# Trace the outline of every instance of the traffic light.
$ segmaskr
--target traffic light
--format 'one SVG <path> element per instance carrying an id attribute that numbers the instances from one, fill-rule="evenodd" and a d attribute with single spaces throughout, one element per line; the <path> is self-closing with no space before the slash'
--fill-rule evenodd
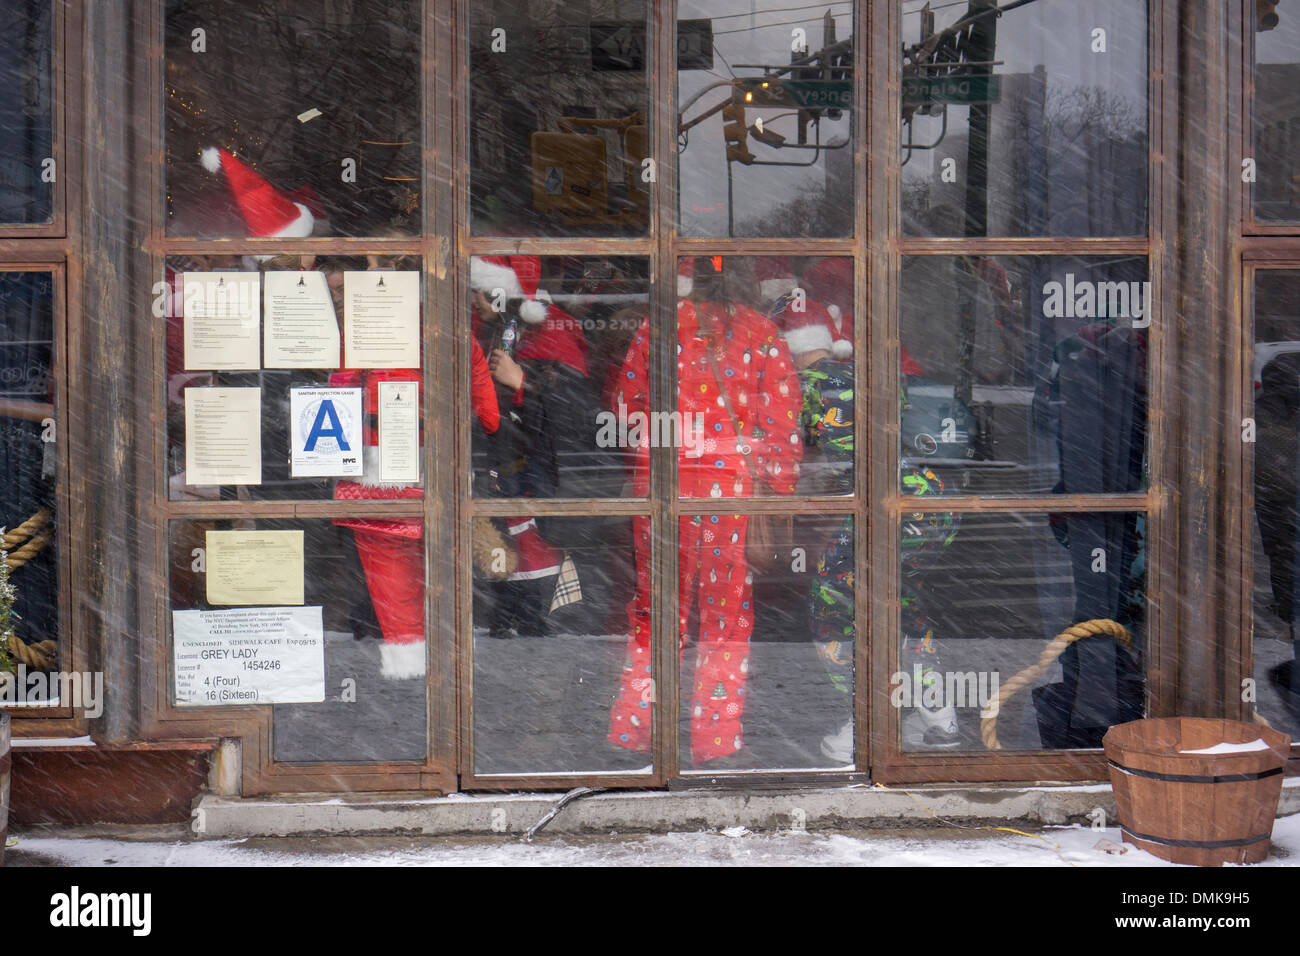
<path id="1" fill-rule="evenodd" d="M 724 106 L 722 111 L 724 139 L 726 143 L 726 154 L 728 161 L 735 161 L 744 164 L 752 164 L 757 157 L 747 147 L 748 133 L 744 106 L 732 102 Z"/>
<path id="2" fill-rule="evenodd" d="M 1271 31 L 1278 26 L 1279 17 L 1276 11 L 1278 0 L 1256 0 L 1256 28 L 1257 32 Z"/>

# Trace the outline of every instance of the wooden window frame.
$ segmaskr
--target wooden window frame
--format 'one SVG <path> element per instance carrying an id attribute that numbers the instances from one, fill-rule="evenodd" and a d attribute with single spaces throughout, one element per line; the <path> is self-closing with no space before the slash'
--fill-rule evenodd
<path id="1" fill-rule="evenodd" d="M 899 752 L 899 713 L 888 703 L 888 677 L 898 656 L 896 522 L 905 500 L 897 493 L 899 268 L 903 255 L 1144 255 L 1157 290 L 1151 340 L 1150 482 L 1146 493 L 1119 496 L 947 498 L 927 509 L 961 512 L 1142 510 L 1149 521 L 1148 711 L 1158 715 L 1174 705 L 1178 666 L 1177 617 L 1162 606 L 1178 587 L 1171 570 L 1179 553 L 1177 481 L 1165 457 L 1173 424 L 1160 399 L 1171 374 L 1170 331 L 1178 303 L 1171 241 L 1177 230 L 1175 177 L 1165 170 L 1179 123 L 1175 67 L 1180 40 L 1172 8 L 1184 0 L 1148 0 L 1148 232 L 1136 238 L 929 238 L 901 236 L 899 198 L 900 0 L 853 0 L 854 70 L 868 85 L 853 112 L 855 216 L 854 236 L 841 239 L 705 239 L 677 235 L 675 2 L 651 3 L 647 55 L 652 147 L 658 175 L 645 237 L 586 239 L 473 236 L 469 226 L 469 0 L 422 0 L 423 148 L 422 232 L 409 239 L 181 239 L 164 235 L 163 151 L 163 0 L 146 0 L 149 14 L 138 28 L 141 47 L 149 52 L 148 121 L 138 124 L 136 150 L 149 159 L 145 253 L 156 277 L 166 255 L 183 253 L 412 254 L 424 258 L 426 366 L 426 497 L 409 503 L 283 502 L 177 502 L 167 499 L 165 460 L 164 328 L 153 323 L 148 468 L 142 469 L 137 490 L 155 560 L 139 582 L 142 628 L 138 674 L 142 739 L 242 738 L 244 792 L 563 789 L 582 783 L 613 787 L 694 787 L 886 782 L 1104 779 L 1100 751 L 966 752 L 940 755 Z M 651 560 L 653 668 L 659 711 L 652 734 L 653 773 L 476 774 L 473 764 L 472 570 L 468 561 L 470 519 L 476 515 L 649 515 L 662 541 L 673 539 L 679 515 L 717 510 L 707 501 L 677 498 L 674 450 L 654 449 L 648 499 L 472 499 L 469 486 L 470 421 L 456 411 L 468 406 L 468 264 L 471 256 L 494 254 L 643 256 L 651 262 L 651 396 L 655 408 L 673 404 L 676 260 L 683 255 L 761 256 L 791 254 L 853 257 L 855 314 L 871 317 L 855 327 L 855 388 L 868 411 L 855 443 L 854 496 L 726 500 L 736 513 L 851 514 L 855 520 L 856 600 L 854 770 L 846 771 L 683 772 L 677 754 L 678 664 L 676 547 L 656 546 Z M 271 760 L 271 707 L 177 708 L 170 701 L 166 534 L 171 520 L 227 517 L 331 517 L 345 514 L 422 515 L 425 525 L 429 657 L 426 759 L 414 762 L 283 764 Z"/>
<path id="2" fill-rule="evenodd" d="M 81 240 L 79 207 L 82 155 L 69 147 L 68 129 L 78 129 L 82 117 L 80 75 L 82 22 L 79 4 L 71 0 L 53 0 L 53 155 L 56 171 L 52 221 L 48 223 L 0 225 L 0 272 L 46 272 L 52 276 L 54 296 L 55 402 L 57 461 L 56 497 L 56 540 L 58 568 L 59 671 L 86 672 L 95 664 L 80 624 L 82 609 L 75 597 L 73 582 L 79 580 L 86 550 L 72 534 L 80 507 L 84 457 L 77 410 L 87 396 L 71 388 L 72 372 L 80 358 L 81 270 L 78 254 Z M 73 706 L 8 708 L 14 738 L 80 737 L 88 733 L 92 723 Z"/>

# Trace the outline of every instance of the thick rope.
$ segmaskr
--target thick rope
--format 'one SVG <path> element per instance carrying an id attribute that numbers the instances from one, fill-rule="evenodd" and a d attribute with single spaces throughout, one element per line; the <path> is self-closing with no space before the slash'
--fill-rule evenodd
<path id="1" fill-rule="evenodd" d="M 1058 634 L 1042 652 L 1037 662 L 1018 674 L 1000 688 L 987 717 L 981 718 L 981 737 L 986 748 L 990 750 L 1001 750 L 996 731 L 997 717 L 1004 703 L 1022 688 L 1037 681 L 1068 646 L 1081 639 L 1101 635 L 1108 635 L 1117 640 L 1128 650 L 1132 650 L 1132 641 L 1127 629 L 1115 621 L 1108 619 L 1094 619 L 1074 625 Z"/>
<path id="2" fill-rule="evenodd" d="M 9 653 L 15 660 L 34 670 L 47 671 L 53 670 L 57 662 L 58 649 L 57 642 L 49 639 L 28 645 L 15 635 L 10 635 L 8 643 Z"/>
<path id="3" fill-rule="evenodd" d="M 41 507 L 32 517 L 4 535 L 0 540 L 0 549 L 8 551 L 13 549 L 22 542 L 42 529 L 50 521 L 50 512 L 46 509 Z"/>

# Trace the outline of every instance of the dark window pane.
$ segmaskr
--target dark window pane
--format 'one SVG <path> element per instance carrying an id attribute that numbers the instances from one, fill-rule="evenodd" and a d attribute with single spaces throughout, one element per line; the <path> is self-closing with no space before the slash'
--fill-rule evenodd
<path id="1" fill-rule="evenodd" d="M 421 122 L 420 3 L 415 0 L 315 0 L 285 5 L 239 0 L 168 0 L 166 27 L 166 134 L 167 230 L 170 235 L 205 237 L 411 235 L 420 230 Z"/>
<path id="2" fill-rule="evenodd" d="M 1258 711 L 1275 727 L 1294 735 L 1300 731 L 1300 681 L 1296 672 L 1296 562 L 1298 498 L 1297 479 L 1300 468 L 1300 336 L 1300 271 L 1257 271 L 1254 292 L 1254 357 L 1252 370 L 1256 432 L 1254 445 L 1254 519 L 1253 652 Z"/>
<path id="3" fill-rule="evenodd" d="M 249 256 L 213 255 L 167 258 L 165 292 L 155 303 L 167 326 L 169 495 L 173 500 L 264 499 L 407 499 L 423 497 L 423 463 L 419 461 L 420 477 L 414 480 L 381 479 L 379 408 L 382 383 L 414 383 L 419 401 L 423 401 L 422 353 L 411 348 L 413 367 L 371 367 L 370 360 L 349 357 L 346 327 L 348 282 L 392 280 L 414 294 L 401 313 L 419 329 L 421 261 L 413 256 Z M 186 436 L 188 403 L 195 401 L 196 389 L 253 389 L 260 407 L 260 467 L 248 475 L 259 480 L 212 481 L 190 475 Z M 292 390 L 315 388 L 360 392 L 361 427 L 353 430 L 351 421 L 313 420 L 312 427 L 323 424 L 325 436 L 336 425 L 360 440 L 359 459 L 351 468 L 316 470 L 291 464 Z M 186 326 L 202 328 L 196 310 L 215 308 L 236 310 L 255 306 L 259 321 L 249 320 L 246 332 L 256 367 L 211 369 L 201 360 L 187 364 Z M 273 308 L 268 276 L 299 276 L 304 304 L 296 316 L 311 319 L 298 327 L 297 339 L 285 319 L 290 312 Z M 225 299 L 200 283 L 231 276 L 233 292 Z M 274 329 L 286 334 L 272 336 L 272 314 L 278 316 Z M 422 415 L 419 446 L 423 447 Z M 332 349 L 330 359 L 319 357 Z"/>
<path id="4" fill-rule="evenodd" d="M 16 642 L 0 643 L 0 674 L 25 663 L 29 673 L 57 671 L 60 659 L 56 489 L 57 473 L 54 296 L 52 277 L 46 273 L 0 272 L 0 525 L 5 531 L 1 545 L 9 567 L 9 583 L 14 589 L 13 617 L 0 627 L 12 627 Z M 29 691 L 24 684 L 16 690 L 24 695 Z M 51 699 L 37 690 L 37 699 Z"/>
<path id="5" fill-rule="evenodd" d="M 170 604 L 172 612 L 201 611 L 221 615 L 243 608 L 210 602 L 208 572 L 216 567 L 198 558 L 209 545 L 211 531 L 301 532 L 303 561 L 302 605 L 252 608 L 250 612 L 299 611 L 320 622 L 320 636 L 309 630 L 291 635 L 298 641 L 323 640 L 323 654 L 270 642 L 271 628 L 232 638 L 250 625 L 217 621 L 205 647 L 244 653 L 239 666 L 211 658 L 199 659 L 188 648 L 172 663 L 173 689 L 179 698 L 186 681 L 195 682 L 178 668 L 197 673 L 197 695 L 177 705 L 211 707 L 253 703 L 239 696 L 253 689 L 284 688 L 290 674 L 323 690 L 320 700 L 274 704 L 273 759 L 286 762 L 369 762 L 423 759 L 426 751 L 425 592 L 423 525 L 422 519 L 338 518 L 297 520 L 285 519 L 177 521 L 170 524 Z M 176 647 L 177 617 L 168 620 Z"/>
<path id="6" fill-rule="evenodd" d="M 891 703 L 899 710 L 903 751 L 984 750 L 990 732 L 1006 750 L 1096 748 L 1107 728 L 1144 715 L 1143 660 L 1147 523 L 1142 513 L 983 514 L 921 511 L 903 514 L 900 532 L 900 658 L 890 682 Z M 1004 692 L 1013 679 L 1036 663 L 1051 640 L 1071 626 L 1099 620 L 1098 632 L 1069 645 L 1042 675 L 1008 696 Z M 904 481 L 918 496 L 938 493 L 934 473 L 916 468 Z"/>
<path id="7" fill-rule="evenodd" d="M 1145 486 L 1148 337 L 1153 293 L 1144 258 L 917 256 L 904 259 L 901 300 L 901 453 L 904 465 L 923 465 L 941 476 L 948 494 L 1093 494 L 1137 492 Z"/>
<path id="8" fill-rule="evenodd" d="M 853 526 L 851 517 L 713 515 L 682 517 L 679 528 L 679 630 L 684 649 L 681 666 L 681 710 L 678 729 L 682 768 L 704 771 L 778 769 L 847 768 L 853 765 L 852 715 L 855 635 Z M 779 558 L 758 564 L 750 544 L 763 522 L 790 533 L 763 538 L 779 546 Z"/>
<path id="9" fill-rule="evenodd" d="M 0 223 L 26 224 L 51 222 L 53 212 L 54 184 L 60 171 L 53 169 L 53 4 L 46 0 L 9 0 L 0 13 L 0 79 L 6 92 L 0 99 Z"/>
<path id="10" fill-rule="evenodd" d="M 1084 4 L 1065 0 L 1038 0 L 995 15 L 996 0 L 936 4 L 931 15 L 917 4 L 908 4 L 903 13 L 902 205 L 904 232 L 913 236 L 1117 236 L 1147 232 L 1147 5 L 1145 0 L 1098 0 Z"/>
<path id="11" fill-rule="evenodd" d="M 653 693 L 648 654 L 637 651 L 649 647 L 648 618 L 633 598 L 650 574 L 647 518 L 583 516 L 528 519 L 476 519 L 472 534 L 475 565 L 473 674 L 475 771 L 481 774 L 620 771 L 650 771 L 649 747 Z M 621 693 L 620 686 L 636 699 L 622 720 L 611 722 L 611 701 Z"/>
<path id="12" fill-rule="evenodd" d="M 632 402 L 619 407 L 629 360 L 649 312 L 649 261 L 642 258 L 585 256 L 557 257 L 475 257 L 470 265 L 472 427 L 471 452 L 476 494 L 488 497 L 552 498 L 646 496 L 648 487 L 636 484 L 637 439 L 627 426 Z"/>
<path id="13" fill-rule="evenodd" d="M 1300 146 L 1300 14 L 1288 3 L 1279 11 L 1275 2 L 1257 2 L 1254 39 L 1255 61 L 1253 106 L 1255 175 L 1253 190 L 1255 216 L 1262 220 L 1300 221 L 1300 166 L 1296 159 Z"/>
<path id="14" fill-rule="evenodd" d="M 720 13 L 714 3 L 686 0 L 678 10 L 678 154 L 680 183 L 679 216 L 682 235 L 712 237 L 842 237 L 852 235 L 854 220 L 853 144 L 852 3 L 835 0 L 810 9 L 768 0 Z"/>
<path id="15" fill-rule="evenodd" d="M 850 258 L 800 257 L 693 257 L 679 261 L 677 328 L 677 409 L 666 422 L 652 420 L 653 441 L 670 436 L 678 448 L 679 487 L 682 497 L 743 497 L 800 494 L 852 494 L 854 441 L 853 262 Z M 629 352 L 622 384 L 626 407 L 643 412 L 648 408 L 645 382 L 649 339 L 639 333 Z M 644 448 L 635 462 L 642 486 L 650 449 Z"/>
<path id="16" fill-rule="evenodd" d="M 470 5 L 470 146 L 472 229 L 475 234 L 519 236 L 637 235 L 646 233 L 651 191 L 643 161 L 649 156 L 649 118 L 646 3 L 635 0 L 556 0 L 526 4 L 508 0 L 486 0 Z"/>

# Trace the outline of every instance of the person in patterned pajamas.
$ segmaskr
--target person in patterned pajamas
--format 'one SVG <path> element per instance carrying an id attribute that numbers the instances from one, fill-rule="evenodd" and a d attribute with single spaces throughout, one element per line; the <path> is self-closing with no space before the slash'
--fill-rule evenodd
<path id="1" fill-rule="evenodd" d="M 774 323 L 756 312 L 726 299 L 715 260 L 695 259 L 695 276 L 679 281 L 677 344 L 678 409 L 683 429 L 699 429 L 678 442 L 679 487 L 682 497 L 742 498 L 757 494 L 792 494 L 798 479 L 802 448 L 799 432 L 800 391 L 790 355 Z M 753 575 L 746 558 L 747 516 L 731 514 L 682 516 L 678 528 L 680 648 L 684 648 L 692 606 L 698 607 L 699 630 L 691 709 L 691 756 L 695 765 L 736 753 L 743 747 L 742 719 L 754 618 L 752 595 Z M 650 750 L 653 693 L 650 638 L 650 519 L 637 517 L 633 524 L 638 587 L 628 609 L 630 632 L 620 685 L 612 707 L 608 740 L 634 752 Z M 638 329 L 626 359 L 616 400 L 621 413 L 648 412 L 648 320 Z M 632 473 L 635 496 L 648 495 L 649 436 L 634 451 Z M 752 462 L 765 486 L 756 493 L 750 469 Z"/>

